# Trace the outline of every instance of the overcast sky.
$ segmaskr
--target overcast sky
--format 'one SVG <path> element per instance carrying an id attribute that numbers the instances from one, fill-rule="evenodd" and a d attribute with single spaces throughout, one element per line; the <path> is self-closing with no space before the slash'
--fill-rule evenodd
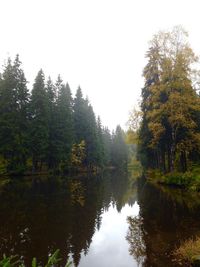
<path id="1" fill-rule="evenodd" d="M 55 80 L 59 72 L 64 81 L 69 82 L 73 95 L 79 84 L 84 94 L 88 96 L 94 108 L 96 114 L 100 116 L 104 125 L 112 129 L 118 124 L 124 126 L 128 118 L 129 111 L 137 102 L 143 82 L 141 75 L 145 62 L 145 53 L 148 47 L 148 42 L 158 30 L 168 29 L 178 24 L 182 24 L 189 33 L 192 46 L 196 53 L 200 55 L 200 0 L 194 0 L 116 0 L 4 0 L 0 0 L 0 23 L 1 27 L 0 36 L 0 65 L 2 65 L 7 57 L 19 53 L 30 88 L 39 69 L 43 69 L 46 76 L 50 76 Z"/>

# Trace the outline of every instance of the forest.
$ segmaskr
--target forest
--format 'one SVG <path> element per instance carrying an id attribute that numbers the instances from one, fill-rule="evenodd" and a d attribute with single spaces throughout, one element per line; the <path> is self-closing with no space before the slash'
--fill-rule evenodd
<path id="1" fill-rule="evenodd" d="M 149 48 L 146 54 L 147 63 L 143 71 L 144 83 L 141 96 L 141 121 L 138 133 L 139 138 L 138 153 L 143 166 L 148 169 L 158 169 L 163 173 L 170 173 L 177 172 L 184 173 L 199 165 L 200 161 L 200 108 L 198 59 L 191 47 L 188 41 L 188 33 L 180 26 L 176 26 L 170 31 L 163 31 L 154 35 L 149 45 Z"/>
<path id="2" fill-rule="evenodd" d="M 96 115 L 88 98 L 84 96 L 80 85 L 74 95 L 69 85 L 58 75 L 56 81 L 46 77 L 42 69 L 38 73 L 31 89 L 26 78 L 18 54 L 13 61 L 9 57 L 0 74 L 0 177 L 0 217 L 5 218 L 0 227 L 0 266 L 42 266 L 47 262 L 46 266 L 98 266 L 111 266 L 122 266 L 200 266 L 200 238 L 199 234 L 200 150 L 200 77 L 199 60 L 188 42 L 188 33 L 179 25 L 169 31 L 161 31 L 153 36 L 146 54 L 146 65 L 143 71 L 144 86 L 141 91 L 141 101 L 138 109 L 134 107 L 128 120 L 126 132 L 118 125 L 113 132 L 102 124 L 100 117 Z M 57 259 L 59 250 L 61 258 Z"/>
<path id="3" fill-rule="evenodd" d="M 127 147 L 125 143 L 125 134 L 121 127 L 117 126 L 115 131 L 111 133 L 107 127 L 102 126 L 100 117 L 96 117 L 92 106 L 87 97 L 85 99 L 79 86 L 73 98 L 69 83 L 64 83 L 59 74 L 55 84 L 50 77 L 46 80 L 43 70 L 39 70 L 34 82 L 32 90 L 28 90 L 27 81 L 18 55 L 17 54 L 13 62 L 9 57 L 0 76 L 0 174 L 15 174 L 32 173 L 54 171 L 68 172 L 70 170 L 79 171 L 86 170 L 92 171 L 109 167 L 122 167 L 127 165 Z"/>

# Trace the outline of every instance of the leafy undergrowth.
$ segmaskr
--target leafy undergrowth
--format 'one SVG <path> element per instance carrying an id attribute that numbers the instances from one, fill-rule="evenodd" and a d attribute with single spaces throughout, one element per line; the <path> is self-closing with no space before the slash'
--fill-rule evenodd
<path id="1" fill-rule="evenodd" d="M 4 255 L 3 257 L 4 258 L 0 260 L 0 267 L 26 267 L 23 262 L 16 256 L 10 256 L 8 257 Z M 61 267 L 61 265 L 59 265 L 59 263 L 61 260 L 59 257 L 59 250 L 56 250 L 50 257 L 49 255 L 48 262 L 43 266 L 46 267 Z M 38 263 L 37 262 L 36 258 L 33 258 L 32 262 L 31 267 L 44 267 Z M 63 267 L 72 267 L 72 263 L 68 261 Z"/>
<path id="2" fill-rule="evenodd" d="M 174 261 L 178 264 L 184 266 L 200 266 L 200 237 L 194 239 L 190 239 L 181 244 L 179 248 L 177 248 L 173 254 L 174 258 Z"/>
<path id="3" fill-rule="evenodd" d="M 200 191 L 200 167 L 193 167 L 191 170 L 184 173 L 175 171 L 170 173 L 164 174 L 161 171 L 157 170 L 149 170 L 147 174 L 148 177 L 151 181 L 162 184 L 171 185 L 180 187 L 194 191 Z"/>

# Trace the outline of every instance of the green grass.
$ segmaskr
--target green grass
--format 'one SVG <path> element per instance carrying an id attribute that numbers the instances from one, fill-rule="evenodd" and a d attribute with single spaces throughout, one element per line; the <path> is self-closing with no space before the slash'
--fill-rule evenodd
<path id="1" fill-rule="evenodd" d="M 196 167 L 193 167 L 188 171 L 184 173 L 175 171 L 165 174 L 158 170 L 150 170 L 147 172 L 147 176 L 151 181 L 162 184 L 171 185 L 181 187 L 189 190 L 194 191 L 200 192 L 200 167 L 198 166 L 194 166 Z"/>

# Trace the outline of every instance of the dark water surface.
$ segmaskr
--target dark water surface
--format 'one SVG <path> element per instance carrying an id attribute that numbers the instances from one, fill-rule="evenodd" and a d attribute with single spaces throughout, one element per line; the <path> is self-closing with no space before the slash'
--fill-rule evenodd
<path id="1" fill-rule="evenodd" d="M 107 173 L 102 176 L 92 177 L 72 177 L 58 178 L 54 177 L 42 178 L 25 178 L 16 180 L 0 187 L 0 254 L 15 255 L 21 255 L 28 267 L 32 258 L 36 257 L 41 263 L 45 262 L 49 254 L 59 248 L 63 263 L 69 256 L 75 266 L 84 267 L 125 267 L 144 266 L 151 267 L 176 266 L 171 264 L 171 254 L 174 248 L 182 241 L 196 235 L 200 235 L 200 196 L 194 193 L 188 193 L 173 189 L 158 187 L 147 183 L 141 179 L 138 183 L 134 183 L 129 176 L 121 173 Z"/>

